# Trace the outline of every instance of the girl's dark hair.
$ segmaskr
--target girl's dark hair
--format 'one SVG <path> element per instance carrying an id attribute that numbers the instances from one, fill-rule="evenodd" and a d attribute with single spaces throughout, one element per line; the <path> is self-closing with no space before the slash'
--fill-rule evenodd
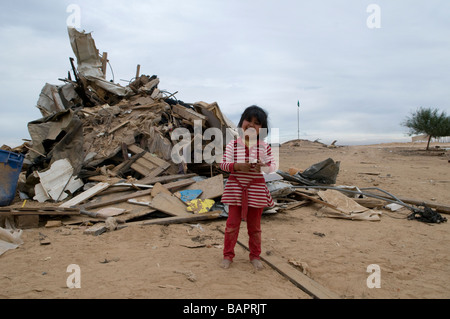
<path id="1" fill-rule="evenodd" d="M 244 120 L 251 121 L 254 116 L 257 119 L 261 125 L 262 128 L 266 129 L 266 131 L 264 135 L 267 135 L 269 129 L 268 126 L 268 116 L 267 112 L 260 107 L 256 105 L 252 105 L 252 106 L 247 107 L 242 114 L 237 128 L 241 128 Z"/>

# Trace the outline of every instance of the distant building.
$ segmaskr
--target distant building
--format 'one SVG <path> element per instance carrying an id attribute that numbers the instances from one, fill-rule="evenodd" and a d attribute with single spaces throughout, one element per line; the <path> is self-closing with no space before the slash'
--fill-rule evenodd
<path id="1" fill-rule="evenodd" d="M 412 138 L 412 142 L 428 142 L 428 140 L 429 136 L 425 134 L 423 135 L 413 136 Z M 444 143 L 450 143 L 450 136 L 446 136 L 446 137 L 433 138 L 432 137 L 431 142 Z"/>

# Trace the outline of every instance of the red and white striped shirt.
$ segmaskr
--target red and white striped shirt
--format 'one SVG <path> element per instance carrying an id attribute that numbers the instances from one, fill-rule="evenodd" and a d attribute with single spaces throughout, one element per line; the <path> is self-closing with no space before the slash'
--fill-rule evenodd
<path id="1" fill-rule="evenodd" d="M 234 163 L 256 163 L 258 160 L 267 165 L 266 169 L 268 173 L 274 172 L 276 168 L 276 164 L 272 154 L 271 146 L 263 141 L 259 141 L 255 146 L 247 147 L 240 137 L 238 139 L 231 142 L 226 146 L 225 153 L 220 168 L 225 171 L 231 173 L 227 181 L 222 197 L 222 202 L 231 205 L 243 206 L 243 193 L 245 188 L 247 192 L 247 205 L 251 207 L 261 208 L 268 207 L 273 207 L 274 203 L 271 195 L 266 185 L 263 174 L 252 169 L 248 172 L 234 171 Z"/>

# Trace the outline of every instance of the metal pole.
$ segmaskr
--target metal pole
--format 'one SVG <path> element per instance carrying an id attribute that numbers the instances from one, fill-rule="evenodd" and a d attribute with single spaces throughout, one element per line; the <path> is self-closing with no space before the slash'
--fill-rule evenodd
<path id="1" fill-rule="evenodd" d="M 298 141 L 299 139 L 299 109 L 300 105 L 298 100 L 297 106 L 298 106 L 297 110 L 298 124 Z"/>

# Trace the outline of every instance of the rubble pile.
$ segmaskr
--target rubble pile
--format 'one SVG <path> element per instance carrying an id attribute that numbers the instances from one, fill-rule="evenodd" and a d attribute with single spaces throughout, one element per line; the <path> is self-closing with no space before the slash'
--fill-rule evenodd
<path id="1" fill-rule="evenodd" d="M 68 160 L 65 165 L 78 180 L 98 182 L 125 180 L 137 182 L 141 179 L 155 177 L 161 174 L 187 173 L 187 164 L 176 164 L 171 161 L 172 148 L 177 141 L 172 141 L 170 135 L 174 129 L 184 127 L 194 134 L 194 121 L 200 121 L 203 130 L 213 126 L 224 131 L 228 128 L 235 128 L 234 124 L 223 115 L 217 103 L 198 102 L 189 104 L 175 98 L 176 93 L 169 93 L 158 88 L 160 81 L 156 75 L 138 75 L 125 87 L 105 80 L 105 63 L 100 56 L 90 33 L 80 32 L 73 28 L 69 28 L 70 41 L 77 59 L 77 68 L 71 58 L 73 77 L 69 71 L 67 79 L 61 79 L 65 84 L 61 86 L 46 83 L 41 92 L 37 104 L 43 118 L 30 122 L 28 128 L 32 140 L 17 149 L 22 153 L 26 153 L 24 164 L 26 172 L 19 182 L 19 190 L 34 199 L 41 201 L 51 199 L 57 201 L 63 197 L 41 196 L 36 188 L 41 177 L 39 173 L 47 170 L 59 160 Z M 190 166 L 191 171 L 213 173 L 218 169 L 217 165 L 206 165 L 197 163 Z M 63 192 L 71 189 L 67 187 Z"/>
<path id="2" fill-rule="evenodd" d="M 107 53 L 100 54 L 90 33 L 81 32 L 73 28 L 68 28 L 70 43 L 76 58 L 69 58 L 71 69 L 61 85 L 45 84 L 41 91 L 36 105 L 43 117 L 27 124 L 31 140 L 13 149 L 6 146 L 1 148 L 24 155 L 22 171 L 18 179 L 18 193 L 23 201 L 30 200 L 27 206 L 2 208 L 0 214 L 21 217 L 28 215 L 24 220 L 31 221 L 30 216 L 81 215 L 99 220 L 107 216 L 91 210 L 102 206 L 132 204 L 140 208 L 122 209 L 120 213 L 126 213 L 121 222 L 157 211 L 165 212 L 171 216 L 184 215 L 188 212 L 204 212 L 204 202 L 182 204 L 187 195 L 180 192 L 177 199 L 171 193 L 180 190 L 189 191 L 189 185 L 196 184 L 197 195 L 189 200 L 208 200 L 208 211 L 212 207 L 210 200 L 220 197 L 223 191 L 225 173 L 219 170 L 218 163 L 192 160 L 199 145 L 194 135 L 200 133 L 194 129 L 200 127 L 202 132 L 209 128 L 218 128 L 224 136 L 229 128 L 233 133 L 236 127 L 221 111 L 217 103 L 196 102 L 186 103 L 177 99 L 176 94 L 159 89 L 160 80 L 157 76 L 140 74 L 139 64 L 135 77 L 125 86 L 106 80 Z M 188 135 L 182 135 L 183 146 L 189 145 L 194 152 L 183 152 L 181 161 L 174 162 L 173 148 L 180 140 L 171 140 L 172 133 L 178 128 L 183 128 Z M 95 202 L 101 195 L 112 194 L 113 200 L 109 199 L 101 204 Z M 33 201 L 50 204 L 31 208 Z M 205 147 L 206 141 L 201 140 L 201 151 Z M 150 207 L 148 195 L 153 200 Z M 223 148 L 216 155 L 221 156 Z"/>

